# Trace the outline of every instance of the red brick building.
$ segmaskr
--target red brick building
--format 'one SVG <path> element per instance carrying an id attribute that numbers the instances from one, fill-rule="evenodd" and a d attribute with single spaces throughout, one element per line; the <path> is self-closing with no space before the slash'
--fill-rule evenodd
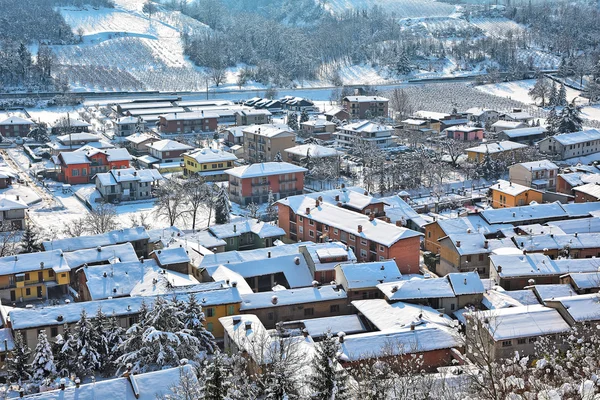
<path id="1" fill-rule="evenodd" d="M 420 233 L 376 219 L 374 214 L 366 215 L 315 200 L 307 196 L 294 196 L 278 201 L 278 214 L 279 226 L 286 231 L 286 235 L 293 241 L 310 241 L 318 243 L 330 240 L 340 241 L 350 247 L 360 262 L 394 259 L 401 273 L 406 274 L 419 272 L 420 240 Z"/>
<path id="2" fill-rule="evenodd" d="M 377 117 L 388 117 L 388 106 L 389 100 L 386 98 L 378 96 L 346 96 L 342 102 L 343 107 L 350 115 L 350 119 L 365 119 Z"/>
<path id="3" fill-rule="evenodd" d="M 129 168 L 131 157 L 127 150 L 122 148 L 117 149 L 97 150 L 66 152 L 62 152 L 55 158 L 55 163 L 60 166 L 60 171 L 58 175 L 58 181 L 71 184 L 79 184 L 90 183 L 92 179 L 97 173 L 106 172 L 112 169 L 116 169 Z"/>
<path id="4" fill-rule="evenodd" d="M 28 135 L 31 129 L 35 124 L 30 120 L 14 116 L 6 119 L 0 122 L 0 134 L 4 137 L 10 138 L 13 137 L 24 137 Z"/>
<path id="5" fill-rule="evenodd" d="M 259 204 L 267 202 L 268 198 L 269 190 L 271 190 L 275 200 L 289 196 L 297 195 L 303 193 L 304 181 L 304 175 L 307 169 L 285 162 L 266 162 L 233 168 L 225 171 L 229 176 L 229 196 L 230 200 L 242 205 L 247 205 L 251 203 Z"/>
<path id="6" fill-rule="evenodd" d="M 160 132 L 174 134 L 180 133 L 203 132 L 215 132 L 217 129 L 219 115 L 216 113 L 200 111 L 195 111 L 193 112 L 184 112 L 167 114 L 163 116 L 160 116 L 159 125 Z"/>

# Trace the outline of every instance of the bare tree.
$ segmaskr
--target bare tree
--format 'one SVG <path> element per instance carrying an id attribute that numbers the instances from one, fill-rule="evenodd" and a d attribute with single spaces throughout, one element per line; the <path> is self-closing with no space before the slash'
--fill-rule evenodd
<path id="1" fill-rule="evenodd" d="M 398 88 L 396 88 L 388 94 L 390 101 L 390 106 L 394 111 L 394 119 L 399 118 L 397 119 L 401 120 L 409 116 L 413 113 L 413 107 L 407 94 L 405 90 Z"/>
<path id="2" fill-rule="evenodd" d="M 208 208 L 207 203 L 211 189 L 207 185 L 204 179 L 197 175 L 193 175 L 183 184 L 183 188 L 185 200 L 187 206 L 187 211 L 192 219 L 192 230 L 195 230 L 198 213 L 202 210 Z"/>
<path id="3" fill-rule="evenodd" d="M 91 234 L 101 234 L 118 228 L 117 214 L 114 206 L 106 203 L 101 203 L 87 214 L 83 221 L 86 230 Z"/>
<path id="4" fill-rule="evenodd" d="M 164 180 L 157 190 L 156 200 L 155 201 L 156 209 L 155 213 L 157 217 L 162 217 L 166 218 L 171 226 L 174 226 L 176 222 L 186 210 L 185 205 L 186 200 L 184 195 L 183 186 L 176 178 L 171 177 L 171 178 Z"/>
<path id="5" fill-rule="evenodd" d="M 149 220 L 150 216 L 149 217 L 149 213 L 140 212 L 135 214 L 131 214 L 129 218 L 131 228 L 142 226 L 140 227 L 144 227 L 147 230 L 151 229 L 152 226 Z"/>
<path id="6" fill-rule="evenodd" d="M 3 221 L 0 225 L 0 257 L 16 254 L 18 252 L 20 241 L 20 236 L 18 232 L 13 224 L 9 222 Z"/>

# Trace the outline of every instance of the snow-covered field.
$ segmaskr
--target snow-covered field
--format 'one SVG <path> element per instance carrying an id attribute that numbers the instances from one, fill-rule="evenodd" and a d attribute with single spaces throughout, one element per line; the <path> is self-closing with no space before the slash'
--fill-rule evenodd
<path id="1" fill-rule="evenodd" d="M 454 6 L 444 3 L 428 0 L 332 0 L 324 1 L 314 0 L 321 4 L 325 9 L 333 14 L 342 14 L 347 11 L 354 10 L 366 10 L 377 6 L 381 7 L 389 12 L 392 12 L 400 18 L 410 18 L 428 16 L 450 16 L 455 10 Z"/>

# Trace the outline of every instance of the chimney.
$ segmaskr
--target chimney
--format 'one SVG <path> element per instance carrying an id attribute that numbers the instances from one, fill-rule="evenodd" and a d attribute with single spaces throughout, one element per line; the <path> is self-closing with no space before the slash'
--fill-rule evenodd
<path id="1" fill-rule="evenodd" d="M 101 246 L 97 246 L 97 248 L 96 248 L 98 252 L 101 252 Z"/>
<path id="2" fill-rule="evenodd" d="M 468 228 L 467 231 L 468 235 L 469 234 L 472 232 L 470 228 Z"/>
<path id="3" fill-rule="evenodd" d="M 396 285 L 392 287 L 391 291 L 392 293 L 396 293 L 398 290 L 398 286 Z"/>
<path id="4" fill-rule="evenodd" d="M 362 233 L 362 225 L 358 225 L 358 229 L 357 227 L 358 233 Z"/>
<path id="5" fill-rule="evenodd" d="M 237 281 L 232 281 L 231 284 L 231 286 L 235 288 L 236 286 L 237 288 Z"/>
<path id="6" fill-rule="evenodd" d="M 369 220 L 372 221 L 373 221 L 375 217 L 374 218 L 374 213 L 370 213 L 369 216 Z"/>
<path id="7" fill-rule="evenodd" d="M 17 202 L 18 201 L 19 201 L 20 198 L 18 194 L 16 197 Z"/>
<path id="8" fill-rule="evenodd" d="M 318 288 L 319 284 L 319 282 L 315 280 L 312 281 L 312 285 L 314 288 Z"/>
<path id="9" fill-rule="evenodd" d="M 575 237 L 578 237 L 578 233 L 576 231 L 574 234 Z"/>
<path id="10" fill-rule="evenodd" d="M 335 196 L 335 201 L 338 202 L 340 201 L 340 196 L 338 195 Z"/>
<path id="11" fill-rule="evenodd" d="M 383 265 L 381 265 L 380 270 L 385 270 L 385 266 Z"/>
<path id="12" fill-rule="evenodd" d="M 316 199 L 315 203 L 315 207 L 319 207 L 320 205 L 319 199 Z"/>
<path id="13" fill-rule="evenodd" d="M 307 330 L 306 329 L 302 329 L 302 333 L 305 338 L 307 338 L 309 335 Z"/>
<path id="14" fill-rule="evenodd" d="M 345 332 L 339 332 L 337 336 L 338 336 L 339 342 L 340 343 L 344 343 L 344 339 L 346 335 Z"/>
<path id="15" fill-rule="evenodd" d="M 267 258 L 271 258 L 271 251 L 268 251 L 267 254 Z"/>
<path id="16" fill-rule="evenodd" d="M 278 297 L 275 295 L 273 295 L 271 299 L 272 304 L 276 305 L 278 302 Z"/>
<path id="17" fill-rule="evenodd" d="M 81 383 L 80 379 L 77 377 L 75 380 L 76 388 L 79 388 L 80 387 L 80 383 Z"/>
<path id="18" fill-rule="evenodd" d="M 485 248 L 483 249 L 488 249 L 489 245 L 489 241 L 487 240 L 485 240 L 484 243 L 483 247 Z"/>
<path id="19" fill-rule="evenodd" d="M 497 268 L 497 272 L 500 273 L 502 272 L 502 266 L 499 265 Z"/>
<path id="20" fill-rule="evenodd" d="M 415 330 L 416 323 L 415 322 L 411 322 L 410 326 L 410 330 L 413 331 Z"/>
<path id="21" fill-rule="evenodd" d="M 305 214 L 308 215 L 310 214 L 310 208 L 308 207 L 306 207 Z"/>
<path id="22" fill-rule="evenodd" d="M 456 241 L 456 247 L 459 248 L 461 247 L 461 241 Z"/>
<path id="23" fill-rule="evenodd" d="M 66 379 L 65 378 L 61 378 L 60 381 L 60 390 L 63 391 L 65 390 L 66 383 Z"/>
<path id="24" fill-rule="evenodd" d="M 252 322 L 250 321 L 246 321 L 245 324 L 245 330 L 248 331 L 252 329 Z"/>
<path id="25" fill-rule="evenodd" d="M 300 265 L 300 259 L 299 257 L 295 257 L 294 260 L 295 265 Z"/>
<path id="26" fill-rule="evenodd" d="M 236 233 L 237 232 L 237 228 L 235 223 L 233 226 L 233 232 Z"/>
<path id="27" fill-rule="evenodd" d="M 342 207 L 342 203 L 338 201 L 336 205 L 339 207 Z"/>

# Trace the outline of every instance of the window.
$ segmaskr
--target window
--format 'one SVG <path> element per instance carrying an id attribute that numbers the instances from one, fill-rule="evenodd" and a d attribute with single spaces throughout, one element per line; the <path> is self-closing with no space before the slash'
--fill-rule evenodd
<path id="1" fill-rule="evenodd" d="M 361 249 L 360 252 L 360 256 L 363 257 L 367 257 L 367 253 L 365 249 Z"/>
<path id="2" fill-rule="evenodd" d="M 384 246 L 380 245 L 379 247 L 379 251 L 382 252 L 386 251 L 385 250 Z"/>
<path id="3" fill-rule="evenodd" d="M 139 322 L 139 317 L 140 316 L 137 315 L 129 317 L 128 321 L 130 326 L 134 325 L 134 324 Z"/>
<path id="4" fill-rule="evenodd" d="M 303 222 L 303 217 L 301 216 L 297 217 L 300 218 L 298 220 L 299 222 Z"/>
<path id="5" fill-rule="evenodd" d="M 274 318 L 274 314 L 273 312 L 269 312 L 268 315 L 268 320 L 273 320 Z"/>
<path id="6" fill-rule="evenodd" d="M 512 340 L 505 340 L 507 341 L 502 341 L 502 347 L 511 347 L 512 345 Z"/>
<path id="7" fill-rule="evenodd" d="M 339 305 L 331 305 L 330 308 L 330 313 L 334 313 L 339 312 L 340 308 L 339 310 Z"/>
<path id="8" fill-rule="evenodd" d="M 227 315 L 231 315 L 235 314 L 235 309 L 234 305 L 228 305 L 227 308 Z"/>
<path id="9" fill-rule="evenodd" d="M 53 278 L 55 275 L 54 271 L 50 269 L 49 271 L 48 269 L 48 274 L 50 278 Z"/>
<path id="10" fill-rule="evenodd" d="M 349 240 L 351 241 L 355 241 L 355 236 L 352 234 L 349 235 Z"/>
<path id="11" fill-rule="evenodd" d="M 469 262 L 471 262 L 471 255 L 467 255 L 466 257 L 466 261 Z"/>
<path id="12" fill-rule="evenodd" d="M 314 226 L 314 221 L 315 220 L 309 219 L 308 223 L 310 226 Z"/>
<path id="13" fill-rule="evenodd" d="M 336 227 L 334 230 L 334 235 L 338 235 L 338 230 Z"/>
<path id="14" fill-rule="evenodd" d="M 26 280 L 30 280 L 30 275 L 29 273 L 25 273 L 25 275 L 24 279 Z"/>
<path id="15" fill-rule="evenodd" d="M 365 246 L 367 245 L 367 241 L 365 239 L 361 239 L 360 242 L 360 244 Z"/>
<path id="16" fill-rule="evenodd" d="M 526 339 L 518 339 L 518 343 L 519 345 L 524 344 L 526 344 Z"/>
<path id="17" fill-rule="evenodd" d="M 213 332 L 214 326 L 212 322 L 208 322 L 210 323 L 207 323 L 207 328 L 206 328 L 209 332 Z"/>
<path id="18" fill-rule="evenodd" d="M 451 304 L 451 310 L 455 310 L 455 304 Z"/>
<path id="19" fill-rule="evenodd" d="M 533 337 L 531 338 L 529 338 L 529 343 L 533 343 L 537 341 L 537 338 Z"/>
<path id="20" fill-rule="evenodd" d="M 73 169 L 72 174 L 72 176 L 79 176 L 79 170 L 77 169 Z"/>
<path id="21" fill-rule="evenodd" d="M 313 316 L 314 314 L 314 308 L 305 308 L 304 311 L 304 316 Z"/>
<path id="22" fill-rule="evenodd" d="M 298 228 L 299 233 L 302 234 L 303 232 L 303 228 L 304 227 L 300 226 Z"/>
<path id="23" fill-rule="evenodd" d="M 87 170 L 88 169 L 84 168 L 82 170 L 82 176 L 87 176 Z"/>
<path id="24" fill-rule="evenodd" d="M 31 295 L 31 290 L 30 288 L 26 288 L 26 294 L 27 296 Z"/>
<path id="25" fill-rule="evenodd" d="M 478 257 L 479 262 L 480 261 L 483 261 L 484 259 L 484 255 L 482 254 L 481 253 Z"/>
<path id="26" fill-rule="evenodd" d="M 310 230 L 309 231 L 309 236 L 313 238 L 314 238 L 314 231 Z"/>
<path id="27" fill-rule="evenodd" d="M 58 334 L 58 328 L 56 327 L 52 327 L 51 330 L 51 337 L 56 337 Z"/>
<path id="28" fill-rule="evenodd" d="M 209 317 L 214 317 L 215 313 L 214 315 L 214 308 L 210 307 L 208 308 L 206 308 L 206 316 Z"/>

